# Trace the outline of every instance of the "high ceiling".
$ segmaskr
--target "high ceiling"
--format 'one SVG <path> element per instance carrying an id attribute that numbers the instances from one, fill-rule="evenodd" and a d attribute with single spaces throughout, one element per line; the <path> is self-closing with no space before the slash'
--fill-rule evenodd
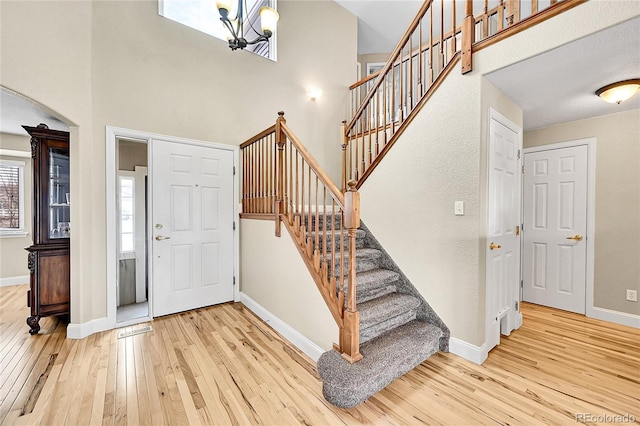
<path id="1" fill-rule="evenodd" d="M 606 103 L 594 95 L 595 90 L 610 83 L 631 78 L 640 78 L 640 17 L 488 74 L 486 78 L 513 100 L 523 109 L 525 130 L 545 127 L 559 123 L 640 108 L 640 94 L 620 105 Z M 359 53 L 392 51 L 420 6 L 422 1 L 384 0 L 335 0 L 359 17 Z M 67 126 L 51 114 L 28 100 L 4 90 L 0 91 L 0 133 L 24 134 L 21 124 L 35 125 L 45 121 L 52 129 L 68 130 Z"/>
<path id="2" fill-rule="evenodd" d="M 400 39 L 407 29 L 423 3 L 423 1 L 411 0 L 334 0 L 340 5 L 358 17 L 358 54 L 383 53 L 392 52 Z"/>

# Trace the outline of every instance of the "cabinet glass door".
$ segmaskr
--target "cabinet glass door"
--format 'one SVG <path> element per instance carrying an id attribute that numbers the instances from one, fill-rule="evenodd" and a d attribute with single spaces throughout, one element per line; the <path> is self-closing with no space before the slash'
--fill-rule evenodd
<path id="1" fill-rule="evenodd" d="M 50 148 L 48 153 L 49 167 L 49 239 L 70 238 L 70 213 L 69 174 L 70 170 L 69 165 L 69 156 L 67 151 L 54 148 Z"/>

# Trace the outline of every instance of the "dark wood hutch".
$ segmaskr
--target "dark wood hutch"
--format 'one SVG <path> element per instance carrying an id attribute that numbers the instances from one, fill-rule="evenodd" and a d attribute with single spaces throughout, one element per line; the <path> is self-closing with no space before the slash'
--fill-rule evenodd
<path id="1" fill-rule="evenodd" d="M 31 150 L 33 174 L 33 244 L 25 249 L 28 251 L 28 266 L 30 273 L 30 287 L 26 301 L 31 310 L 31 315 L 27 319 L 27 323 L 30 327 L 30 334 L 36 334 L 40 331 L 39 318 L 47 316 L 69 314 L 70 296 L 70 192 L 69 132 L 52 130 L 45 124 L 40 124 L 36 127 L 22 126 L 31 135 Z"/>

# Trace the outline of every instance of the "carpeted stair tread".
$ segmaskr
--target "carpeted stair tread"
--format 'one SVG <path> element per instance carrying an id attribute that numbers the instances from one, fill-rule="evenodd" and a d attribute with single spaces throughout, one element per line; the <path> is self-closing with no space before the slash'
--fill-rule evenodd
<path id="1" fill-rule="evenodd" d="M 340 229 L 330 230 L 332 229 L 326 229 L 326 235 L 328 240 L 332 239 L 334 235 L 339 238 L 341 231 Z M 366 236 L 366 232 L 360 229 L 356 229 L 356 239 L 362 239 Z M 318 232 L 319 239 L 321 240 L 325 234 L 324 230 L 321 228 Z M 316 231 L 314 227 L 309 233 L 311 237 L 315 240 Z M 346 241 L 348 237 L 347 231 L 343 229 L 342 234 Z"/>
<path id="2" fill-rule="evenodd" d="M 417 366 L 436 352 L 442 332 L 440 328 L 420 320 L 413 320 L 382 335 L 362 345 L 360 349 L 363 359 L 357 363 L 351 364 L 341 357 L 339 353 L 333 350 L 323 353 L 318 360 L 317 369 L 323 381 L 323 396 L 331 403 L 342 408 L 351 408 L 361 403 L 388 385 L 394 380 Z"/>
<path id="3" fill-rule="evenodd" d="M 378 268 L 356 273 L 356 300 L 358 304 L 364 303 L 387 294 L 395 292 L 397 288 L 395 284 L 399 278 L 399 274 L 390 270 Z M 348 285 L 344 287 L 348 290 Z"/>
<path id="4" fill-rule="evenodd" d="M 382 254 L 380 250 L 371 248 L 362 248 L 356 250 L 356 260 L 363 259 L 376 259 L 380 258 Z M 327 253 L 323 258 L 327 261 L 331 261 L 331 253 Z M 349 259 L 350 255 L 349 251 L 344 251 L 344 259 Z"/>
<path id="5" fill-rule="evenodd" d="M 394 317 L 399 316 L 407 312 L 413 311 L 420 306 L 420 300 L 413 296 L 400 293 L 391 293 L 364 303 L 357 304 L 360 315 L 360 330 L 367 329 Z"/>

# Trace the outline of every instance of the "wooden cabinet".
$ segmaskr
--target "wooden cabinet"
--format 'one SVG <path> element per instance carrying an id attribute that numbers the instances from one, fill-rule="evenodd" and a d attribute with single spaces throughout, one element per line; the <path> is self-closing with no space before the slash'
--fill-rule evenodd
<path id="1" fill-rule="evenodd" d="M 30 272 L 30 288 L 26 301 L 31 310 L 31 316 L 26 319 L 32 335 L 40 331 L 39 321 L 42 316 L 69 314 L 70 280 L 70 271 L 69 240 L 71 231 L 70 214 L 70 194 L 69 132 L 51 130 L 43 123 L 36 127 L 22 126 L 31 135 L 31 151 L 33 162 L 33 244 L 25 249 L 29 252 L 28 265 Z"/>

